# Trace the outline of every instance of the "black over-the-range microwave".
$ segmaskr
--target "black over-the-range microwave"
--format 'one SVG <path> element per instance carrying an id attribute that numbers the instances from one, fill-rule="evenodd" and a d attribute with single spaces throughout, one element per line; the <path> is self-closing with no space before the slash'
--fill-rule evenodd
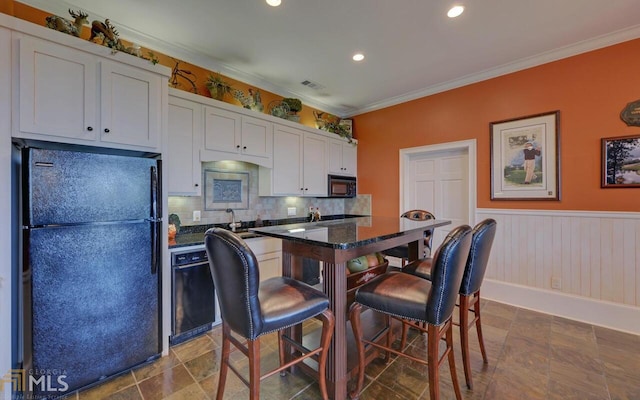
<path id="1" fill-rule="evenodd" d="M 352 177 L 333 175 L 328 175 L 328 197 L 339 198 L 351 198 L 356 197 L 357 191 L 356 177 Z"/>

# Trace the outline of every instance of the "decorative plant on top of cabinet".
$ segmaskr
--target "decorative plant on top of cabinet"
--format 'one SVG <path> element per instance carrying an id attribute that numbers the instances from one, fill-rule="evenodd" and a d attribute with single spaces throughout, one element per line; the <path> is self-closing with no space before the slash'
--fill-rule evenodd
<path id="1" fill-rule="evenodd" d="M 231 94 L 234 88 L 220 76 L 217 72 L 216 74 L 210 74 L 206 82 L 206 86 L 210 92 L 212 98 L 221 101 L 223 100 L 225 94 Z"/>
<path id="2" fill-rule="evenodd" d="M 300 116 L 296 114 L 302 109 L 302 101 L 296 98 L 283 98 L 282 102 L 287 104 L 289 108 L 289 113 L 287 119 L 295 122 L 299 122 Z"/>

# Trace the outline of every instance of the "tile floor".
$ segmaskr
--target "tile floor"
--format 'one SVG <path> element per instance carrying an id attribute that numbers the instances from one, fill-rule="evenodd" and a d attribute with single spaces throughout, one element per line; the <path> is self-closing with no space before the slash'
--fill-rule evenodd
<path id="1" fill-rule="evenodd" d="M 474 390 L 466 390 L 458 342 L 456 342 L 456 365 L 464 399 L 510 400 L 537 399 L 578 399 L 582 400 L 629 399 L 640 400 L 640 337 L 484 300 L 482 309 L 483 328 L 489 363 L 483 364 L 475 333 L 471 337 Z M 168 356 L 96 387 L 70 395 L 71 399 L 83 400 L 90 399 L 183 399 L 194 400 L 215 398 L 218 376 L 221 329 L 217 327 L 205 335 L 171 348 Z M 429 399 L 426 367 L 402 358 L 393 358 L 387 365 L 380 359 L 367 366 L 365 387 L 360 399 Z M 298 399 L 303 400 L 320 399 L 318 387 L 314 380 L 303 375 L 294 374 L 283 377 L 276 375 L 263 381 L 260 398 L 267 400 Z M 248 399 L 248 390 L 230 371 L 224 399 Z M 263 369 L 273 367 L 277 362 L 277 344 L 273 334 L 263 341 Z M 441 367 L 441 387 L 443 399 L 454 399 L 447 363 Z M 412 331 L 410 338 L 411 353 L 425 355 L 425 338 Z M 247 361 L 238 351 L 231 356 L 246 371 Z"/>

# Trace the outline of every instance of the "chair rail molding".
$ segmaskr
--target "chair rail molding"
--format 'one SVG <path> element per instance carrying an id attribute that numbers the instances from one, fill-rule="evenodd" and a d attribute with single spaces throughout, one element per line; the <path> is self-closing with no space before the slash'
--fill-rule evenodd
<path id="1" fill-rule="evenodd" d="M 494 218 L 498 223 L 496 235 L 483 287 L 483 297 L 501 302 L 610 328 L 640 334 L 640 212 L 497 209 L 482 208 L 476 210 L 476 219 Z"/>

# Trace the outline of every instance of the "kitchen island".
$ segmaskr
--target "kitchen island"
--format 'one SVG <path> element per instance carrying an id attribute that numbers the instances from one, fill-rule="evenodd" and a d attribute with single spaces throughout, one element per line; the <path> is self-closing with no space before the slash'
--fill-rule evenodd
<path id="1" fill-rule="evenodd" d="M 335 313 L 336 323 L 327 365 L 327 385 L 332 399 L 339 400 L 347 398 L 348 365 L 347 360 L 347 261 L 360 256 L 385 250 L 400 245 L 409 244 L 409 261 L 415 260 L 424 250 L 424 232 L 452 223 L 447 220 L 414 221 L 405 218 L 387 217 L 361 217 L 347 219 L 253 228 L 250 231 L 282 239 L 283 262 L 281 274 L 301 280 L 303 258 L 309 258 L 323 261 L 323 290 L 330 298 L 330 308 Z"/>

